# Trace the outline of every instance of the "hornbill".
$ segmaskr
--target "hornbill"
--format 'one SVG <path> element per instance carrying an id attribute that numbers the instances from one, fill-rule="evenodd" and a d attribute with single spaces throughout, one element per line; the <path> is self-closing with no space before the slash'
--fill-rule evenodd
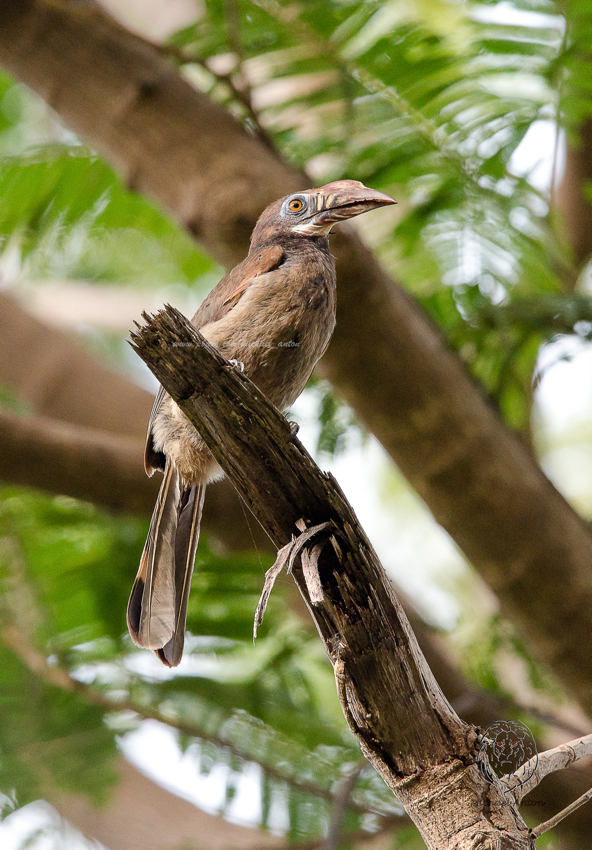
<path id="1" fill-rule="evenodd" d="M 191 322 L 227 359 L 236 362 L 271 402 L 281 410 L 293 404 L 303 390 L 315 366 L 328 345 L 335 323 L 336 291 L 335 263 L 329 249 L 329 234 L 334 224 L 396 201 L 353 180 L 340 180 L 318 188 L 292 194 L 271 204 L 260 216 L 253 232 L 247 257 L 220 281 L 201 304 Z M 162 387 L 156 396 L 149 422 L 145 456 L 146 473 L 161 470 L 164 474 L 126 616 L 131 637 L 137 645 L 154 650 L 164 665 L 177 666 L 182 658 L 188 598 L 199 533 L 206 484 L 224 476 L 222 471 L 196 430 Z"/>

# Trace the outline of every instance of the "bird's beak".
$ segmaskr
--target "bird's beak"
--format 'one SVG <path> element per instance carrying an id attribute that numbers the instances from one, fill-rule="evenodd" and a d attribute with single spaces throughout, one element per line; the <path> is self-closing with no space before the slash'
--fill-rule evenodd
<path id="1" fill-rule="evenodd" d="M 329 184 L 316 191 L 311 199 L 318 209 L 310 216 L 311 223 L 323 229 L 328 228 L 339 222 L 383 206 L 392 205 L 396 203 L 390 196 L 376 190 L 368 188 L 358 181 L 344 180 Z"/>
<path id="2" fill-rule="evenodd" d="M 343 189 L 326 193 L 321 191 L 317 196 L 318 202 L 321 209 L 312 217 L 320 224 L 334 224 L 380 207 L 397 203 L 392 198 L 385 194 L 359 184 L 359 187 Z"/>

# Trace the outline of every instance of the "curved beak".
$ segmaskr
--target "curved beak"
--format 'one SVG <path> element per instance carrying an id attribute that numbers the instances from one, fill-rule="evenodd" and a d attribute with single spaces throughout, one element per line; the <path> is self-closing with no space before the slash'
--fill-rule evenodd
<path id="1" fill-rule="evenodd" d="M 350 180 L 344 180 L 328 184 L 312 193 L 317 210 L 313 212 L 309 219 L 311 225 L 317 229 L 329 230 L 334 224 L 380 207 L 396 204 L 395 200 L 383 193 L 366 187 L 361 182 Z"/>
<path id="2" fill-rule="evenodd" d="M 356 216 L 380 207 L 395 204 L 394 200 L 385 194 L 366 187 L 356 181 L 339 181 L 334 184 L 329 184 L 318 191 L 317 198 L 320 209 L 312 217 L 320 224 L 333 224 Z M 346 187 L 342 184 L 355 184 Z"/>

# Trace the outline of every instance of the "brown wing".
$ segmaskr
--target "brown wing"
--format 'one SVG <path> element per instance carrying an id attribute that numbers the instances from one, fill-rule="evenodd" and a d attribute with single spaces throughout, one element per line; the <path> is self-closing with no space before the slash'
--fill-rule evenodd
<path id="1" fill-rule="evenodd" d="M 236 305 L 255 277 L 271 271 L 281 265 L 284 255 L 283 249 L 278 245 L 269 245 L 250 254 L 218 283 L 202 303 L 192 319 L 192 324 L 198 329 L 211 322 L 218 321 Z M 163 453 L 154 449 L 152 434 L 152 424 L 167 393 L 160 387 L 154 402 L 148 425 L 145 453 L 145 470 L 150 477 L 156 469 L 165 470 L 166 459 Z"/>
<path id="2" fill-rule="evenodd" d="M 152 427 L 154 419 L 157 414 L 166 395 L 164 388 L 160 385 L 153 404 L 149 420 L 145 447 L 144 464 L 147 475 L 151 477 L 156 469 L 164 472 L 166 463 L 166 459 L 164 453 L 155 449 L 154 446 L 152 432 Z"/>
<path id="3" fill-rule="evenodd" d="M 192 324 L 198 328 L 221 319 L 236 305 L 254 278 L 271 271 L 281 265 L 284 255 L 283 247 L 277 245 L 270 245 L 251 253 L 219 282 L 204 300 L 192 319 Z"/>

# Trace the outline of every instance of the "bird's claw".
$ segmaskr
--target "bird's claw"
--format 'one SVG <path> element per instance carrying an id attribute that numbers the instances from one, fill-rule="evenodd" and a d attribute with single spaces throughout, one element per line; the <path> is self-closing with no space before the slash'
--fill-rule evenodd
<path id="1" fill-rule="evenodd" d="M 236 368 L 240 369 L 240 372 L 243 373 L 245 368 L 244 364 L 243 362 L 236 359 L 232 359 L 228 362 Z"/>

